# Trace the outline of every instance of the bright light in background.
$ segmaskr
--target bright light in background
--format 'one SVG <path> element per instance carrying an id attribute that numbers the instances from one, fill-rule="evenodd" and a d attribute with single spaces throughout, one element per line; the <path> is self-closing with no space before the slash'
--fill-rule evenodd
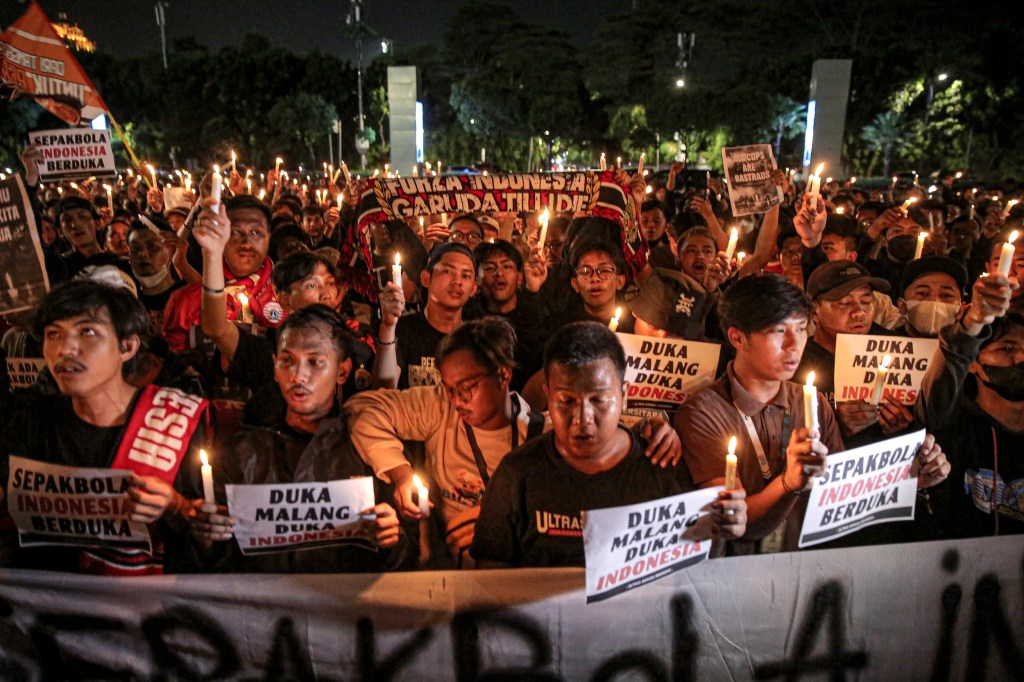
<path id="1" fill-rule="evenodd" d="M 685 84 L 685 82 L 683 78 L 678 78 L 675 83 L 677 88 L 683 88 Z"/>
<path id="2" fill-rule="evenodd" d="M 941 82 L 941 81 L 945 81 L 948 77 L 947 73 L 942 73 L 938 75 L 937 80 Z"/>
<path id="3" fill-rule="evenodd" d="M 813 139 L 816 104 L 816 100 L 811 100 L 808 104 L 806 130 L 805 142 L 802 166 L 809 167 L 812 156 Z"/>
<path id="4" fill-rule="evenodd" d="M 99 130 L 104 130 L 108 128 L 106 114 L 102 114 L 91 121 L 91 128 Z"/>
<path id="5" fill-rule="evenodd" d="M 416 152 L 416 158 L 418 164 L 424 162 L 424 136 L 423 113 L 423 103 L 418 100 L 415 104 L 415 130 Z"/>

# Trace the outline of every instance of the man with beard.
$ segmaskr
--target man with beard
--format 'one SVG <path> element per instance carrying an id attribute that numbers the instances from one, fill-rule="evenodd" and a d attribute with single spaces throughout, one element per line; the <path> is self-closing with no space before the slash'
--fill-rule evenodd
<path id="1" fill-rule="evenodd" d="M 353 448 L 337 394 L 352 369 L 350 337 L 345 324 L 337 313 L 320 303 L 304 307 L 288 317 L 279 329 L 273 376 L 284 402 L 274 424 L 267 427 L 247 427 L 236 433 L 224 447 L 217 471 L 219 491 L 226 484 L 251 485 L 333 481 L 372 475 Z M 200 544 L 197 549 L 207 570 L 270 573 L 352 572 L 377 572 L 407 567 L 416 556 L 392 506 L 383 501 L 368 509 L 358 510 L 366 519 L 366 535 L 377 547 L 369 548 L 359 543 L 345 543 L 321 548 L 244 557 L 233 539 L 234 522 L 223 505 L 214 510 L 197 503 L 191 525 Z M 379 485 L 374 498 L 386 499 L 388 492 Z"/>
<path id="2" fill-rule="evenodd" d="M 203 283 L 183 287 L 172 294 L 165 311 L 163 334 L 172 350 L 179 351 L 187 348 L 190 329 L 200 323 L 202 298 L 206 296 L 225 296 L 227 300 L 226 319 L 255 323 L 265 328 L 276 328 L 284 318 L 283 309 L 276 299 L 270 280 L 272 265 L 268 256 L 270 212 L 264 204 L 250 195 L 239 195 L 220 203 L 217 213 L 211 209 L 215 203 L 209 198 L 203 199 L 204 208 L 200 215 L 194 234 L 198 235 L 204 230 L 220 230 L 230 227 L 229 235 L 223 250 L 219 273 L 207 273 L 210 263 L 204 263 Z"/>

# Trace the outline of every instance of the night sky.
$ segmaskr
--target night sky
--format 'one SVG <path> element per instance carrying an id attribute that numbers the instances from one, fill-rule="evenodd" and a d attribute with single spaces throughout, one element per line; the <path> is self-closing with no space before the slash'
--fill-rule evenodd
<path id="1" fill-rule="evenodd" d="M 236 44 L 246 32 L 265 34 L 277 45 L 300 53 L 316 49 L 354 60 L 355 49 L 343 31 L 351 3 L 346 0 L 171 0 L 166 12 L 168 41 L 191 35 L 201 43 L 213 48 Z M 51 21 L 56 21 L 60 12 L 66 12 L 71 23 L 77 23 L 100 50 L 121 57 L 160 51 L 160 40 L 152 0 L 39 0 Z M 415 43 L 438 42 L 446 21 L 463 2 L 443 0 L 363 0 L 363 21 L 382 36 L 391 39 L 398 51 Z M 566 31 L 578 46 L 585 45 L 604 16 L 630 11 L 625 0 L 492 0 L 513 7 L 522 19 Z M 19 0 L 0 0 L 0 23 L 5 29 L 28 6 Z M 367 61 L 380 54 L 380 40 L 371 40 L 364 48 Z"/>

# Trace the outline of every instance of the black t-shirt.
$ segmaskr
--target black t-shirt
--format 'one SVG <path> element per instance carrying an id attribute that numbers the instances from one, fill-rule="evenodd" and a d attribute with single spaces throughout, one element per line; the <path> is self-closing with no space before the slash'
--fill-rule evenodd
<path id="1" fill-rule="evenodd" d="M 402 389 L 412 386 L 435 385 L 440 384 L 440 376 L 435 364 L 435 355 L 438 344 L 446 335 L 432 326 L 421 310 L 415 314 L 401 317 L 396 326 L 396 358 L 401 371 L 398 387 Z"/>
<path id="2" fill-rule="evenodd" d="M 185 284 L 183 280 L 175 280 L 174 284 L 169 288 L 161 293 L 149 295 L 144 293 L 140 287 L 138 291 L 138 297 L 146 309 L 150 319 L 150 326 L 153 333 L 158 336 L 162 334 L 162 328 L 164 312 L 168 301 L 172 293 Z"/>
<path id="3" fill-rule="evenodd" d="M 113 265 L 134 280 L 134 275 L 131 269 L 128 259 L 113 253 L 105 252 L 86 257 L 77 251 L 73 251 L 61 257 L 66 271 L 67 277 L 73 279 L 82 275 L 84 270 L 91 269 L 102 266 Z"/>
<path id="4" fill-rule="evenodd" d="M 588 313 L 581 298 L 577 296 L 576 300 L 565 310 L 556 317 L 549 318 L 548 323 L 549 329 L 553 332 L 563 326 L 579 321 L 598 322 L 605 325 L 609 324 L 610 320 L 603 319 L 594 317 Z M 633 334 L 635 327 L 635 318 L 627 305 L 619 301 L 615 305 L 622 309 L 617 332 Z"/>
<path id="5" fill-rule="evenodd" d="M 555 448 L 553 431 L 530 441 L 505 457 L 494 473 L 484 493 L 480 515 L 476 524 L 471 554 L 476 560 L 497 561 L 516 566 L 548 567 L 559 566 L 583 566 L 585 562 L 580 511 L 632 504 L 692 491 L 685 467 L 666 469 L 652 465 L 645 456 L 641 442 L 630 432 L 631 446 L 625 458 L 610 470 L 594 474 L 586 474 L 571 466 Z"/>

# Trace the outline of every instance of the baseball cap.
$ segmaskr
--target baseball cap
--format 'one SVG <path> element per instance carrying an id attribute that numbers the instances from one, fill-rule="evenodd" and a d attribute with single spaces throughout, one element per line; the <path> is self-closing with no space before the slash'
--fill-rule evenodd
<path id="1" fill-rule="evenodd" d="M 900 294 L 903 295 L 908 287 L 916 280 L 924 275 L 937 272 L 947 274 L 953 278 L 961 292 L 966 288 L 968 275 L 964 266 L 945 256 L 929 256 L 913 260 L 906 265 L 900 281 Z"/>
<path id="2" fill-rule="evenodd" d="M 888 292 L 891 287 L 889 282 L 880 278 L 872 277 L 869 271 L 861 264 L 848 260 L 839 260 L 820 264 L 812 273 L 808 279 L 806 286 L 807 293 L 812 300 L 836 301 L 842 298 L 858 287 L 868 285 L 875 291 Z"/>
<path id="3" fill-rule="evenodd" d="M 59 208 L 57 212 L 57 218 L 58 222 L 62 213 L 68 210 L 79 209 L 84 209 L 90 212 L 93 218 L 97 219 L 102 216 L 94 204 L 89 200 L 83 197 L 77 196 L 68 196 L 62 198 L 59 204 Z"/>
<path id="4" fill-rule="evenodd" d="M 432 271 L 437 262 L 446 254 L 453 252 L 462 254 L 469 258 L 472 263 L 475 271 L 476 263 L 473 253 L 468 246 L 458 242 L 445 242 L 437 246 L 430 252 L 426 267 L 427 271 Z"/>
<path id="5" fill-rule="evenodd" d="M 654 268 L 651 274 L 644 282 L 638 295 L 629 301 L 629 306 L 636 317 L 653 326 L 685 339 L 698 339 L 704 337 L 704 320 L 708 310 L 708 296 L 705 290 L 696 280 L 681 272 L 665 268 Z"/>

